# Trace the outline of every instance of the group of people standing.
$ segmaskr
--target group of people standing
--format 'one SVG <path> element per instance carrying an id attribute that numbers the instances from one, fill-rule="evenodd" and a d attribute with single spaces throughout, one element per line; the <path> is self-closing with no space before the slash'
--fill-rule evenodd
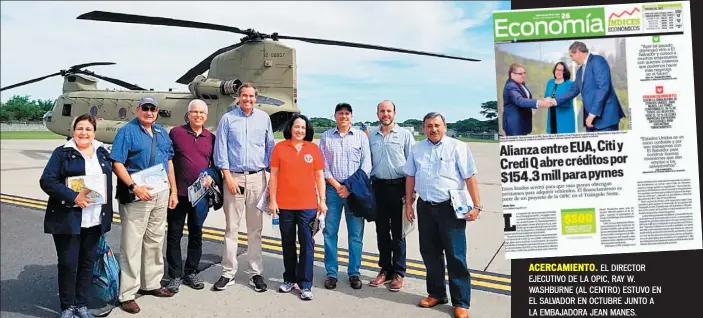
<path id="1" fill-rule="evenodd" d="M 298 291 L 301 299 L 312 300 L 315 219 L 324 217 L 324 239 L 325 289 L 335 289 L 339 278 L 337 255 L 338 231 L 344 207 L 349 246 L 348 280 L 353 289 L 362 289 L 360 272 L 365 216 L 351 201 L 361 185 L 370 184 L 375 202 L 375 218 L 380 272 L 369 284 L 376 287 L 388 284 L 391 292 L 404 288 L 406 246 L 402 217 L 414 223 L 416 198 L 420 249 L 427 271 L 427 296 L 418 303 L 422 308 L 447 303 L 444 255 L 446 253 L 451 299 L 457 317 L 467 317 L 470 300 L 470 275 L 466 261 L 466 221 L 475 221 L 481 211 L 475 165 L 468 145 L 446 135 L 446 120 L 440 113 L 428 113 L 423 121 L 424 140 L 416 142 L 411 132 L 395 124 L 396 106 L 390 101 L 383 101 L 376 106 L 380 126 L 367 132 L 352 127 L 352 106 L 346 103 L 336 104 L 334 117 L 338 126 L 323 133 L 318 144 L 313 142 L 314 130 L 309 119 L 300 113 L 292 116 L 283 129 L 284 141 L 275 143 L 269 115 L 254 107 L 258 91 L 251 83 L 240 85 L 238 105 L 220 118 L 215 135 L 204 128 L 208 112 L 207 103 L 195 99 L 188 105 L 187 124 L 167 130 L 155 123 L 159 107 L 156 98 L 146 97 L 141 99 L 136 110 L 137 117 L 118 130 L 110 154 L 95 138 L 96 120 L 88 114 L 75 119 L 72 139 L 54 151 L 40 180 L 41 187 L 49 195 L 44 232 L 53 234 L 57 249 L 62 317 L 91 317 L 86 308 L 90 292 L 95 249 L 100 236 L 111 229 L 112 204 L 90 205 L 84 191 L 77 193 L 64 185 L 65 177 L 106 173 L 108 198 L 112 197 L 111 173 L 118 177 L 116 191 L 122 228 L 120 247 L 120 303 L 123 310 L 133 314 L 141 311 L 135 300 L 136 293 L 171 298 L 183 283 L 197 290 L 205 287 L 197 272 L 202 250 L 202 227 L 209 203 L 194 206 L 189 202 L 187 188 L 204 172 L 208 174 L 204 187 L 219 187 L 220 197 L 226 221 L 221 277 L 214 283 L 213 290 L 220 291 L 232 285 L 239 267 L 237 257 L 239 223 L 246 219 L 248 246 L 246 271 L 250 284 L 256 292 L 266 292 L 261 244 L 264 213 L 256 206 L 267 188 L 270 213 L 279 218 L 285 271 L 278 292 Z M 130 175 L 159 164 L 167 171 L 170 190 L 151 194 L 149 185 L 135 184 Z M 456 218 L 449 193 L 453 189 L 467 189 L 474 204 L 473 210 L 462 219 Z M 186 221 L 189 233 L 185 267 L 179 250 Z M 163 247 L 165 237 L 169 282 L 162 288 L 161 281 L 164 276 Z M 296 250 L 296 235 L 300 246 L 300 255 Z"/>

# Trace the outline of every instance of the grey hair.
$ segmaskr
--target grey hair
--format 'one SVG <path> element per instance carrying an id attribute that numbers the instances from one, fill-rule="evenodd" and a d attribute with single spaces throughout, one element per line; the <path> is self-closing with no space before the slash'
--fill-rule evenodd
<path id="1" fill-rule="evenodd" d="M 441 118 L 443 123 L 446 125 L 446 121 L 444 116 L 441 113 L 437 112 L 429 112 L 423 119 L 423 126 L 427 120 L 439 117 Z"/>
<path id="2" fill-rule="evenodd" d="M 574 41 L 569 47 L 569 51 L 573 53 L 575 53 L 578 51 L 583 53 L 587 53 L 589 52 L 587 47 L 584 43 L 579 41 Z"/>
<path id="3" fill-rule="evenodd" d="M 201 104 L 205 109 L 205 114 L 208 114 L 208 107 L 207 103 L 200 99 L 195 99 L 191 101 L 188 106 L 187 110 L 189 113 L 196 104 Z"/>

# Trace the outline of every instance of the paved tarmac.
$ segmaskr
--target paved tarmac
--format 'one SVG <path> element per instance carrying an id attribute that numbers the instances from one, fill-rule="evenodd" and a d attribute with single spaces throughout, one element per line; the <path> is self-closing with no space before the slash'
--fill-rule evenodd
<path id="1" fill-rule="evenodd" d="M 469 143 L 477 163 L 482 200 L 486 210 L 478 221 L 470 224 L 467 228 L 469 266 L 473 271 L 472 317 L 510 317 L 510 262 L 506 260 L 502 251 L 503 239 L 498 159 L 498 144 L 484 143 Z M 443 305 L 441 310 L 416 308 L 415 303 L 424 296 L 424 269 L 419 252 L 417 232 L 413 231 L 408 238 L 409 277 L 406 288 L 398 294 L 366 286 L 360 291 L 352 290 L 346 283 L 344 274 L 336 291 L 323 290 L 320 279 L 315 282 L 315 300 L 310 307 L 310 316 L 354 316 L 365 313 L 374 316 L 406 315 L 422 317 L 447 316 L 451 308 Z M 177 298 L 167 300 L 144 298 L 143 312 L 153 316 L 224 316 L 228 308 L 240 308 L 245 316 L 279 315 L 287 305 L 307 306 L 291 295 L 279 295 L 272 291 L 265 294 L 275 298 L 275 302 L 282 305 L 270 306 L 271 300 L 264 301 L 246 285 L 245 277 L 240 276 L 239 283 L 223 293 L 236 294 L 235 298 L 212 297 L 212 292 L 195 291 L 184 288 Z M 1 171 L 2 202 L 41 209 L 47 197 L 38 186 L 38 180 L 52 149 L 66 141 L 58 140 L 2 140 Z M 28 224 L 35 228 L 21 231 L 28 238 L 21 241 L 7 231 L 6 215 L 28 210 L 2 204 L 3 245 L 2 256 L 3 303 L 2 316 L 18 310 L 11 310 L 20 296 L 6 296 L 5 282 L 9 278 L 21 280 L 22 275 L 42 276 L 41 281 L 55 292 L 55 273 L 44 269 L 29 270 L 38 262 L 7 256 L 11 259 L 17 259 L 16 266 L 6 268 L 6 246 L 15 241 L 30 244 L 38 251 L 45 251 L 40 264 L 55 264 L 55 256 L 50 237 L 42 234 L 41 214 Z M 224 226 L 223 211 L 212 211 L 207 219 L 206 250 L 202 266 L 207 267 L 203 273 L 209 285 L 215 282 L 220 272 L 221 239 Z M 270 274 L 267 278 L 278 280 L 282 269 L 280 248 L 274 228 L 265 225 L 263 234 L 269 238 L 264 241 L 266 267 Z M 363 278 L 366 282 L 375 276 L 377 256 L 374 223 L 367 223 L 364 237 Z M 322 251 L 322 237 L 319 233 L 315 238 L 318 243 L 316 251 L 316 278 L 324 277 L 324 268 L 321 263 Z M 346 237 L 345 224 L 340 224 L 340 264 L 346 264 Z M 51 310 L 58 307 L 57 300 L 47 300 L 40 304 L 28 306 L 34 308 L 45 307 Z M 364 298 L 363 306 L 353 305 L 355 298 Z M 118 250 L 118 238 L 111 239 L 113 250 Z M 240 232 L 240 242 L 246 246 L 246 236 Z M 274 289 L 278 282 L 270 281 L 268 285 Z M 110 316 L 125 314 L 118 309 Z M 43 314 L 28 314 L 35 317 L 47 317 Z M 339 300 L 349 307 L 336 305 Z M 10 233 L 21 229 L 12 226 Z M 347 270 L 341 265 L 340 274 Z M 193 302 L 204 306 L 193 307 Z M 50 265 L 51 271 L 55 270 L 55 265 Z M 29 289 L 28 298 L 33 296 Z M 118 235 L 116 230 L 111 235 Z M 9 303 L 6 308 L 6 297 Z M 184 297 L 190 300 L 179 300 Z"/>

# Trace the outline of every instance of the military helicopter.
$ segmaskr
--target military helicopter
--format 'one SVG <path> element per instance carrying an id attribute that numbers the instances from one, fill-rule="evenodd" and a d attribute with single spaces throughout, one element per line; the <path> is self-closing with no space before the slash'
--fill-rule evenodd
<path id="1" fill-rule="evenodd" d="M 44 124 L 50 131 L 71 138 L 73 120 L 83 114 L 88 113 L 99 119 L 95 139 L 111 145 L 118 129 L 135 116 L 136 104 L 141 97 L 148 95 L 155 97 L 160 102 L 157 123 L 167 129 L 185 123 L 188 102 L 196 98 L 202 99 L 208 104 L 209 118 L 205 125 L 209 130 L 214 131 L 222 115 L 231 110 L 237 103 L 237 90 L 243 82 L 251 82 L 257 88 L 258 94 L 255 106 L 269 114 L 274 131 L 279 131 L 292 115 L 301 112 L 297 105 L 297 74 L 295 49 L 282 44 L 279 40 L 294 40 L 318 44 L 387 51 L 476 62 L 481 61 L 476 59 L 381 46 L 332 40 L 287 36 L 276 33 L 268 34 L 258 32 L 252 29 L 243 30 L 235 27 L 185 20 L 100 11 L 93 11 L 77 16 L 78 20 L 87 20 L 181 27 L 231 32 L 245 35 L 238 43 L 219 49 L 186 72 L 175 82 L 187 85 L 189 92 L 153 91 L 118 79 L 96 74 L 83 68 L 91 66 L 116 64 L 112 62 L 97 62 L 75 65 L 66 70 L 5 87 L 0 90 L 4 90 L 39 81 L 52 76 L 60 75 L 64 77 L 63 92 L 55 101 L 53 109 L 44 115 Z M 97 89 L 97 77 L 127 89 L 112 91 Z M 208 70 L 208 76 L 201 75 Z"/>

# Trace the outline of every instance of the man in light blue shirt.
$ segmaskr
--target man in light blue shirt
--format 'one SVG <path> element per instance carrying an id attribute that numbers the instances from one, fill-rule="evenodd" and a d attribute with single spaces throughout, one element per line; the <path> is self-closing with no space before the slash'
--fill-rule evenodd
<path id="1" fill-rule="evenodd" d="M 372 183 L 377 209 L 377 214 L 375 219 L 379 257 L 378 265 L 381 269 L 376 278 L 368 283 L 372 286 L 379 287 L 390 282 L 389 287 L 391 291 L 397 292 L 403 287 L 406 267 L 406 243 L 403 234 L 403 199 L 405 192 L 406 177 L 403 168 L 415 142 L 413 134 L 409 131 L 401 127 L 395 122 L 396 110 L 395 104 L 390 101 L 383 101 L 377 105 L 377 116 L 381 125 L 370 131 L 369 137 L 372 160 Z"/>
<path id="2" fill-rule="evenodd" d="M 467 144 L 446 135 L 447 126 L 444 117 L 440 113 L 433 112 L 426 115 L 423 121 L 423 130 L 428 139 L 415 143 L 404 169 L 407 175 L 406 188 L 406 216 L 411 223 L 414 219 L 413 202 L 413 192 L 417 192 L 418 228 L 421 254 L 427 270 L 426 283 L 428 296 L 419 302 L 419 306 L 427 308 L 448 302 L 446 294 L 443 254 L 447 253 L 446 258 L 452 304 L 455 308 L 455 317 L 467 317 L 470 304 L 470 274 L 466 260 L 466 221 L 475 221 L 482 209 L 480 202 L 475 164 Z M 467 189 L 474 204 L 473 209 L 462 218 L 457 218 L 451 201 L 450 190 Z"/>
<path id="3" fill-rule="evenodd" d="M 351 287 L 359 290 L 362 286 L 360 278 L 361 253 L 363 245 L 364 217 L 355 216 L 347 201 L 350 192 L 342 183 L 361 168 L 369 177 L 372 167 L 368 137 L 364 132 L 351 126 L 352 112 L 351 104 L 341 103 L 335 107 L 335 119 L 338 127 L 325 131 L 320 139 L 320 147 L 325 163 L 324 173 L 327 182 L 326 199 L 328 210 L 325 216 L 325 225 L 323 232 L 325 253 L 324 260 L 327 276 L 324 284 L 326 289 L 334 289 L 338 280 L 338 258 L 337 249 L 339 225 L 341 220 L 342 207 L 344 207 L 348 235 L 349 249 L 349 260 L 348 273 Z"/>
<path id="4" fill-rule="evenodd" d="M 239 105 L 221 117 L 217 128 L 214 155 L 215 164 L 222 172 L 225 185 L 223 206 L 226 220 L 226 228 L 222 266 L 223 270 L 221 278 L 213 285 L 214 290 L 223 290 L 234 283 L 234 276 L 238 268 L 236 251 L 238 247 L 238 231 L 241 218 L 246 217 L 248 243 L 248 267 L 247 274 L 252 275 L 249 284 L 258 292 L 266 291 L 267 286 L 262 276 L 263 264 L 261 245 L 261 236 L 263 224 L 263 214 L 257 209 L 257 204 L 267 183 L 265 169 L 269 168 L 271 154 L 274 146 L 273 131 L 270 118 L 266 112 L 254 108 L 257 94 L 255 87 L 248 82 L 239 87 Z"/>

